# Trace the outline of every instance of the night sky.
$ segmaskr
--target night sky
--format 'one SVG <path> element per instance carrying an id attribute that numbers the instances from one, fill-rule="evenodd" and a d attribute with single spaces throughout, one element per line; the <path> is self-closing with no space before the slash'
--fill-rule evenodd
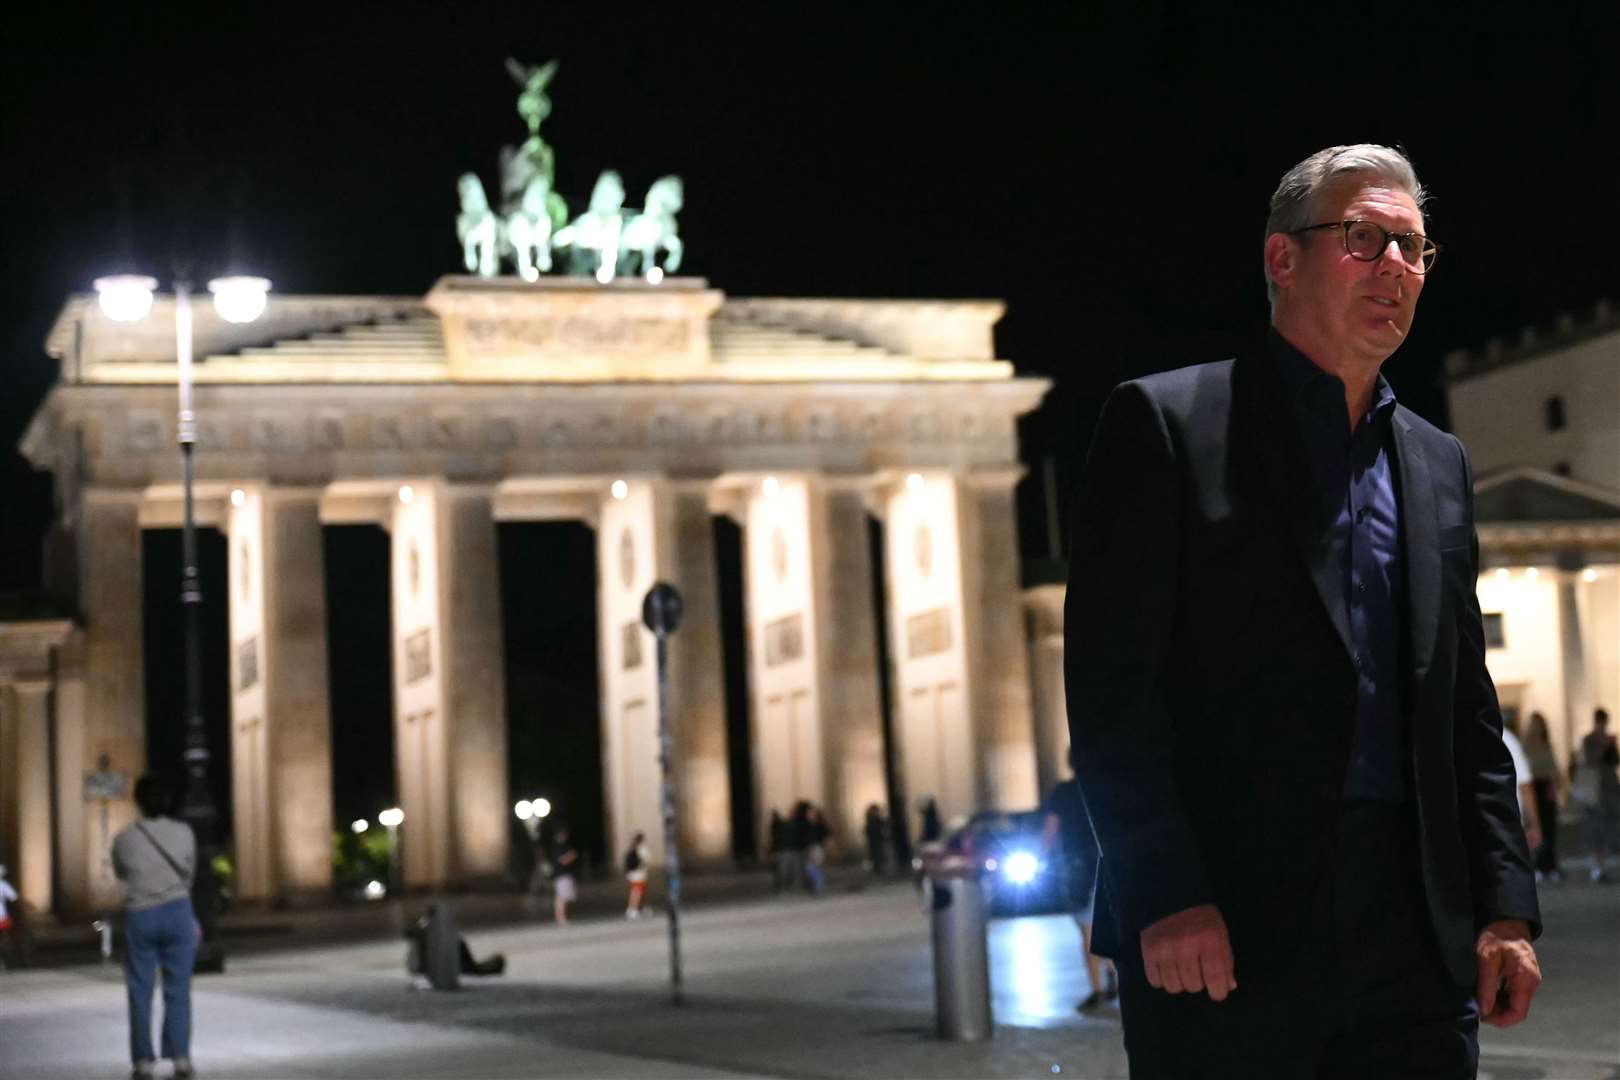
<path id="1" fill-rule="evenodd" d="M 1026 462 L 1052 457 L 1067 490 L 1106 391 L 1123 377 L 1226 356 L 1258 335 L 1267 320 L 1259 254 L 1267 199 L 1281 171 L 1324 144 L 1365 140 L 1404 145 L 1434 193 L 1427 230 L 1445 246 L 1406 345 L 1385 368 L 1401 399 L 1444 427 L 1440 356 L 1592 304 L 1620 289 L 1611 254 L 1620 249 L 1616 4 L 1333 6 L 1332 18 L 1208 4 L 1188 15 L 1176 4 L 762 5 L 428 5 L 63 5 L 24 21 L 8 15 L 0 72 L 4 257 L 0 442 L 12 447 L 56 372 L 41 343 L 66 294 L 129 261 L 167 281 L 175 247 L 190 250 L 198 280 L 232 266 L 265 274 L 282 293 L 423 294 L 439 275 L 457 271 L 455 177 L 476 168 L 493 189 L 498 148 L 524 136 L 503 58 L 562 61 L 544 134 L 556 150 L 559 187 L 581 205 L 601 168 L 618 168 L 635 202 L 653 178 L 673 171 L 686 179 L 686 267 L 732 295 L 1004 298 L 998 353 L 1057 386 L 1023 431 Z M 51 488 L 9 451 L 0 451 L 0 593 L 36 589 Z M 1046 554 L 1042 497 L 1033 479 L 1022 490 L 1025 554 Z M 328 552 L 365 562 L 366 542 L 328 539 Z M 578 537 L 539 532 L 528 542 L 578 546 Z M 148 544 L 148 571 L 168 557 Z"/>

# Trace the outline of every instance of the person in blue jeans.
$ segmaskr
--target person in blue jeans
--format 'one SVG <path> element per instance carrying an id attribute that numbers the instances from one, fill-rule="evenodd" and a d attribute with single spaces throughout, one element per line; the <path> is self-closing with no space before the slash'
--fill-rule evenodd
<path id="1" fill-rule="evenodd" d="M 141 817 L 118 833 L 112 844 L 112 863 L 125 897 L 125 969 L 130 1021 L 130 1047 L 134 1080 L 153 1078 L 156 1059 L 152 1042 L 152 998 L 156 973 L 161 968 L 164 1004 L 161 1040 L 162 1057 L 172 1060 L 175 1078 L 195 1077 L 190 1055 L 191 1017 L 190 988 L 199 934 L 189 895 L 195 872 L 196 842 L 190 826 L 171 817 L 177 792 L 164 778 L 146 775 L 137 782 L 134 795 Z"/>

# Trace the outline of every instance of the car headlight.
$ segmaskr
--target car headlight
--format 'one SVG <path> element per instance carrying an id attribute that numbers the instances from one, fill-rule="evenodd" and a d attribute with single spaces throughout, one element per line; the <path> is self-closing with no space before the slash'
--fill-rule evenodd
<path id="1" fill-rule="evenodd" d="M 1026 885 L 1033 881 L 1039 869 L 1039 861 L 1032 853 L 1020 851 L 1008 855 L 1002 863 L 1002 872 L 1010 882 L 1016 885 Z"/>

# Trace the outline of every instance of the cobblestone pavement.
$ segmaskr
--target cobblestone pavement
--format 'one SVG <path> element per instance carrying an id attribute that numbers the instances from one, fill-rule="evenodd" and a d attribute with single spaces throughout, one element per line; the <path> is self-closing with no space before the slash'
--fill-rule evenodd
<path id="1" fill-rule="evenodd" d="M 1077 1015 L 1073 1004 L 1087 992 L 1074 924 L 1061 916 L 995 922 L 991 942 L 997 1033 L 988 1044 L 946 1044 L 932 1038 L 932 975 L 926 922 L 909 887 L 887 886 L 848 896 L 710 905 L 693 912 L 684 924 L 688 1002 L 680 1008 L 669 1004 L 664 921 L 584 921 L 562 929 L 539 922 L 471 932 L 474 952 L 505 951 L 510 964 L 504 977 L 466 980 L 462 993 L 441 994 L 411 989 L 397 941 L 290 948 L 233 956 L 230 973 L 197 982 L 195 1058 L 205 1077 L 454 1077 L 939 1076 L 1111 1077 L 1125 1075 L 1117 1012 Z M 1549 930 L 1540 948 L 1548 982 L 1527 1025 L 1483 1034 L 1483 1076 L 1496 1080 L 1620 1078 L 1620 889 L 1572 883 L 1545 892 Z M 124 998 L 116 968 L 75 967 L 0 976 L 0 1077 L 108 1078 L 124 1075 Z"/>

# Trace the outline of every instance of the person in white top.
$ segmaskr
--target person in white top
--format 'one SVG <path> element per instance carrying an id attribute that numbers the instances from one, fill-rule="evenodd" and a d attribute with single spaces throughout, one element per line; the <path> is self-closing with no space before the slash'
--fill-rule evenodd
<path id="1" fill-rule="evenodd" d="M 1513 762 L 1515 773 L 1515 782 L 1529 849 L 1533 852 L 1540 846 L 1542 838 L 1532 770 L 1529 760 L 1516 733 L 1516 719 L 1508 718 L 1504 724 L 1503 738 Z"/>
<path id="2" fill-rule="evenodd" d="M 650 853 L 644 832 L 637 831 L 625 856 L 625 874 L 628 885 L 628 902 L 626 912 L 626 919 L 638 919 L 642 913 L 647 882 Z"/>

